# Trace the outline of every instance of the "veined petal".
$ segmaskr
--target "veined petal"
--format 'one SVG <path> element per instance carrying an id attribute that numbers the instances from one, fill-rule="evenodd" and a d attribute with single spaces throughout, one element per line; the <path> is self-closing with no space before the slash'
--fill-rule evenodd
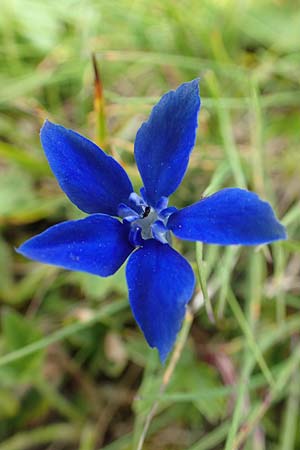
<path id="1" fill-rule="evenodd" d="M 128 240 L 128 228 L 116 219 L 103 214 L 95 214 L 83 219 L 72 221 L 67 221 L 51 227 L 45 231 L 22 244 L 16 251 L 27 257 L 40 262 L 55 265 L 67 269 L 86 272 L 106 277 L 116 272 L 132 251 L 133 249 Z"/>
<path id="2" fill-rule="evenodd" d="M 107 155 L 95 144 L 81 135 L 73 131 L 47 121 L 41 129 L 41 141 L 47 158 L 51 168 L 61 188 L 75 205 L 84 212 L 91 213 L 104 213 L 116 216 L 119 204 L 127 201 L 130 194 L 133 190 L 131 183 L 124 169 L 111 157 Z"/>
<path id="3" fill-rule="evenodd" d="M 195 142 L 196 136 L 198 114 L 200 107 L 199 84 L 199 80 L 196 79 L 190 82 L 182 84 L 176 91 L 171 91 L 164 95 L 152 111 L 149 120 L 142 125 L 137 134 L 135 142 L 135 159 L 144 184 L 147 199 L 154 208 L 162 196 L 167 197 L 176 190 L 182 179 L 186 170 L 188 163 L 190 154 Z"/>
<path id="4" fill-rule="evenodd" d="M 188 262 L 179 254 L 167 244 L 162 244 L 154 240 L 147 240 L 142 248 L 133 253 L 129 259 L 126 272 L 129 294 L 129 299 L 134 316 L 146 339 L 151 347 L 157 347 L 159 352 L 161 361 L 164 362 L 173 345 L 185 315 L 186 307 L 193 293 L 195 281 L 193 272 Z"/>
<path id="5" fill-rule="evenodd" d="M 249 245 L 256 245 L 268 243 L 287 238 L 285 229 L 276 218 L 273 210 L 269 203 L 261 200 L 257 194 L 243 189 L 235 188 L 226 188 L 192 205 L 175 212 L 170 217 L 166 226 L 177 236 L 183 239 L 195 241 L 200 241 L 211 244 L 230 245 L 234 244 Z"/>

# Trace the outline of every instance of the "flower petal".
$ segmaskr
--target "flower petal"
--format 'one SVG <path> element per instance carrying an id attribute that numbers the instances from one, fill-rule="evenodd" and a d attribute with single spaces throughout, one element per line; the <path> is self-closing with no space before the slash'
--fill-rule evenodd
<path id="1" fill-rule="evenodd" d="M 151 347 L 157 347 L 159 352 L 161 361 L 164 362 L 173 345 L 185 315 L 186 307 L 193 293 L 195 281 L 193 272 L 188 262 L 179 254 L 167 244 L 162 244 L 152 239 L 146 241 L 143 247 L 132 254 L 128 262 L 126 273 L 129 292 L 129 299 L 134 316 L 146 339 Z"/>
<path id="2" fill-rule="evenodd" d="M 111 157 L 107 155 L 95 144 L 81 135 L 73 131 L 47 121 L 46 121 L 41 131 L 41 141 L 50 166 L 62 189 L 74 204 L 83 211 L 89 213 L 104 213 L 112 215 L 117 215 L 118 205 L 127 201 L 130 194 L 133 190 L 131 183 L 124 169 Z"/>
<path id="3" fill-rule="evenodd" d="M 133 249 L 128 240 L 128 231 L 126 227 L 116 219 L 106 215 L 100 214 L 96 214 L 80 220 L 63 222 L 48 229 L 42 233 L 30 239 L 21 245 L 17 251 L 27 257 L 38 261 L 44 263 L 55 265 L 66 269 L 82 271 L 98 275 L 105 277 L 113 274 L 121 266 Z"/>
<path id="4" fill-rule="evenodd" d="M 190 154 L 195 142 L 197 126 L 197 118 L 200 107 L 199 86 L 199 80 L 196 79 L 190 82 L 182 84 L 176 91 L 171 91 L 164 95 L 159 102 L 153 109 L 151 114 L 149 120 L 142 125 L 137 134 L 135 142 L 135 157 L 144 185 L 148 202 L 154 207 L 162 196 L 168 196 L 173 193 L 180 183 L 183 177 L 187 167 Z"/>
<path id="5" fill-rule="evenodd" d="M 211 244 L 230 245 L 234 244 L 251 245 L 257 245 L 272 242 L 277 240 L 286 239 L 286 233 L 284 228 L 276 218 L 270 204 L 260 199 L 257 194 L 242 189 L 234 188 L 226 188 L 194 204 L 176 212 L 171 215 L 166 226 L 177 236 L 183 239 L 195 241 L 200 241 Z"/>

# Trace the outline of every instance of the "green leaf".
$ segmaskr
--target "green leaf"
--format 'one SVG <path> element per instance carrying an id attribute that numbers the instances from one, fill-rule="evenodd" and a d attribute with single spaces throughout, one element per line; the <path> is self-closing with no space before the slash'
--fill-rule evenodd
<path id="1" fill-rule="evenodd" d="M 200 390 L 206 392 L 222 386 L 217 373 L 213 368 L 205 363 L 195 361 L 186 351 L 186 354 L 182 361 L 181 365 L 177 365 L 177 371 L 174 375 L 174 379 L 172 385 L 172 394 L 174 391 L 185 392 L 196 392 Z M 206 419 L 211 422 L 215 422 L 223 417 L 226 410 L 225 405 L 225 396 L 211 397 L 208 403 L 207 398 L 194 396 L 193 405 L 199 410 Z"/>

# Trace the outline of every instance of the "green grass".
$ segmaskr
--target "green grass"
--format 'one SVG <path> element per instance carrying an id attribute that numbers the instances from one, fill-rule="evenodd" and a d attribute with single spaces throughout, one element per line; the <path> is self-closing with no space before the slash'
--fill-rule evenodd
<path id="1" fill-rule="evenodd" d="M 143 449 L 188 450 L 238 450 L 243 443 L 245 450 L 291 450 L 300 448 L 299 406 L 300 324 L 299 272 L 300 268 L 299 135 L 300 9 L 297 1 L 169 0 L 160 1 L 97 0 L 1 0 L 0 21 L 0 450 L 62 449 L 97 450 L 137 450 L 149 413 L 154 410 Z M 186 205 L 225 186 L 240 186 L 255 190 L 272 204 L 288 229 L 289 241 L 259 248 L 225 248 L 214 246 L 198 246 L 176 241 L 175 245 L 189 259 L 199 276 L 192 323 L 187 321 L 179 340 L 183 350 L 171 377 L 166 377 L 155 352 L 148 348 L 132 317 L 128 304 L 123 270 L 109 279 L 62 271 L 25 260 L 13 250 L 27 238 L 57 222 L 78 217 L 82 214 L 64 198 L 50 172 L 39 142 L 39 128 L 46 117 L 105 143 L 106 149 L 125 165 L 137 189 L 141 183 L 133 161 L 133 144 L 136 131 L 160 96 L 168 90 L 199 75 L 201 79 L 202 108 L 197 142 L 184 183 L 171 200 L 178 206 Z M 92 53 L 97 59 L 104 87 L 105 108 L 94 112 Z"/>

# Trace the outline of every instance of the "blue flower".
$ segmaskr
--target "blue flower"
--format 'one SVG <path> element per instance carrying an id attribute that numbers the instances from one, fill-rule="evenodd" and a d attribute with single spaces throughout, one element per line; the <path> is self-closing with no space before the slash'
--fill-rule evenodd
<path id="1" fill-rule="evenodd" d="M 64 222 L 51 227 L 42 233 L 25 242 L 17 251 L 23 255 L 43 263 L 56 265 L 66 269 L 82 271 L 105 277 L 114 274 L 129 256 L 126 272 L 130 304 L 135 318 L 150 346 L 158 349 L 161 360 L 165 360 L 173 345 L 184 318 L 186 307 L 193 294 L 195 282 L 193 271 L 187 260 L 171 247 L 171 234 L 185 240 L 224 245 L 240 244 L 247 245 L 258 245 L 286 238 L 285 229 L 277 220 L 270 205 L 262 200 L 254 193 L 239 188 L 227 188 L 180 210 L 168 206 L 168 197 L 177 189 L 186 171 L 190 155 L 195 142 L 200 101 L 198 78 L 164 95 L 154 108 L 148 121 L 142 125 L 136 136 L 134 154 L 143 183 L 140 195 L 136 194 L 126 173 L 119 163 L 86 138 L 73 131 L 46 121 L 41 131 L 41 142 L 51 168 L 61 188 L 75 205 L 89 215 L 83 219 Z"/>

